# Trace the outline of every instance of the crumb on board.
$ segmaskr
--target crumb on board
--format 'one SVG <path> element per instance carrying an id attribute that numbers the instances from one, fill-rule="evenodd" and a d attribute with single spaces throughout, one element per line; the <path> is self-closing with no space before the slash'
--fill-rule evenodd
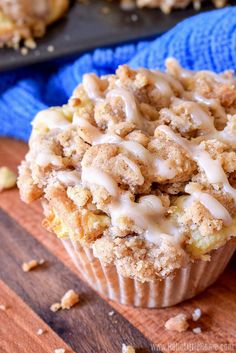
<path id="1" fill-rule="evenodd" d="M 16 181 L 17 177 L 16 177 L 15 173 L 13 173 L 8 167 L 2 166 L 4 167 L 0 167 L 0 192 L 3 190 L 12 188 L 16 185 Z"/>
<path id="2" fill-rule="evenodd" d="M 200 308 L 196 308 L 193 313 L 192 316 L 193 321 L 196 321 L 201 317 L 202 313 Z"/>
<path id="3" fill-rule="evenodd" d="M 44 264 L 45 262 L 45 260 L 43 259 L 37 260 L 33 259 L 28 262 L 24 262 L 22 265 L 22 269 L 24 272 L 28 272 L 35 268 Z"/>
<path id="4" fill-rule="evenodd" d="M 22 56 L 26 56 L 28 53 L 28 48 L 26 47 L 22 47 L 20 50 L 20 52 Z"/>
<path id="5" fill-rule="evenodd" d="M 113 310 L 108 313 L 109 316 L 113 316 L 115 313 Z"/>
<path id="6" fill-rule="evenodd" d="M 58 311 L 60 309 L 64 310 L 67 309 L 67 310 L 69 309 L 79 302 L 79 294 L 74 291 L 74 290 L 71 289 L 67 291 L 62 298 L 60 303 L 55 303 L 51 305 L 50 310 L 54 312 Z"/>
<path id="7" fill-rule="evenodd" d="M 181 313 L 173 317 L 166 321 L 165 326 L 166 329 L 169 330 L 180 332 L 182 332 L 187 330 L 189 325 L 187 319 L 187 315 L 183 313 Z"/>
<path id="8" fill-rule="evenodd" d="M 47 51 L 51 53 L 54 52 L 55 48 L 53 45 L 49 45 L 47 48 Z"/>
<path id="9" fill-rule="evenodd" d="M 59 310 L 60 308 L 61 310 L 61 304 L 57 302 L 55 303 L 54 303 L 50 306 L 50 310 L 53 312 L 55 312 Z"/>
<path id="10" fill-rule="evenodd" d="M 37 45 L 36 44 L 35 40 L 33 38 L 29 38 L 25 40 L 24 43 L 25 47 L 31 49 L 35 49 Z"/>
<path id="11" fill-rule="evenodd" d="M 4 304 L 0 304 L 0 309 L 1 311 L 5 311 L 6 310 L 6 306 Z"/>
<path id="12" fill-rule="evenodd" d="M 64 309 L 69 309 L 73 306 L 79 302 L 79 295 L 75 291 L 71 289 L 72 290 L 67 291 L 63 297 L 62 296 L 61 303 L 61 308 Z"/>
<path id="13" fill-rule="evenodd" d="M 122 353 L 135 353 L 135 350 L 133 346 L 122 344 Z"/>
<path id="14" fill-rule="evenodd" d="M 39 336 L 43 334 L 45 331 L 41 328 L 39 328 L 36 333 L 38 334 L 36 335 L 40 335 Z"/>
<path id="15" fill-rule="evenodd" d="M 202 332 L 201 327 L 196 327 L 195 329 L 194 327 L 192 331 L 194 332 L 192 333 L 199 334 Z"/>
<path id="16" fill-rule="evenodd" d="M 54 350 L 54 353 L 66 353 L 66 350 L 63 348 L 58 348 Z"/>

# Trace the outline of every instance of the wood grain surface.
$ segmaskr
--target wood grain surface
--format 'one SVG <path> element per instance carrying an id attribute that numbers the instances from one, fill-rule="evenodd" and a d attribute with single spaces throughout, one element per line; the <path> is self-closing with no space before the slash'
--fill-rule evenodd
<path id="1" fill-rule="evenodd" d="M 121 352 L 121 342 L 131 343 L 150 352 L 154 351 L 187 353 L 220 352 L 236 352 L 236 297 L 235 270 L 236 264 L 235 257 L 219 280 L 205 292 L 193 299 L 172 308 L 160 309 L 138 309 L 127 307 L 102 299 L 85 284 L 81 281 L 82 275 L 78 272 L 59 241 L 54 235 L 46 232 L 41 226 L 42 216 L 41 208 L 38 202 L 31 205 L 25 205 L 20 201 L 17 188 L 0 193 L 0 208 L 4 211 L 0 211 L 0 279 L 13 291 L 20 302 L 22 298 L 26 304 L 25 309 L 25 327 L 29 326 L 28 330 L 29 338 L 33 340 L 33 332 L 27 320 L 31 313 L 42 318 L 49 331 L 55 331 L 54 335 L 60 340 L 59 336 L 77 352 L 104 353 Z M 0 166 L 5 165 L 16 171 L 17 166 L 27 150 L 27 146 L 21 142 L 3 138 L 0 141 Z M 201 308 L 203 314 L 199 322 L 192 324 L 190 329 L 182 334 L 164 330 L 164 323 L 168 318 L 181 312 L 190 315 L 196 307 Z M 65 291 L 71 288 L 77 289 L 82 292 L 82 301 L 80 305 L 66 312 L 51 313 L 48 309 L 51 303 L 58 300 Z M 48 262 L 48 266 L 26 274 L 22 272 L 20 266 L 22 262 L 38 256 L 45 257 Z M 2 342 L 12 342 L 12 332 L 18 333 L 14 323 L 18 316 L 12 310 L 8 320 L 12 317 L 11 332 L 4 331 L 4 338 L 0 328 L 0 353 L 16 353 L 27 352 L 23 350 L 6 351 L 2 347 Z M 52 348 L 47 342 L 40 349 L 32 352 L 47 352 Z M 193 334 L 192 327 L 201 326 L 202 334 Z M 3 302 L 8 295 L 6 290 L 0 297 Z M 116 309 L 114 317 L 109 317 L 108 311 Z M 154 348 L 153 343 L 159 348 Z M 117 320 L 117 324 L 111 320 Z"/>
<path id="2" fill-rule="evenodd" d="M 22 301 L 4 282 L 0 281 L 0 301 L 1 305 L 5 306 L 6 310 L 0 310 L 0 353 L 7 353 L 19 352 L 24 353 L 35 353 L 44 352 L 49 353 L 54 351 L 55 349 L 62 348 L 66 349 L 66 353 L 72 353 L 74 352 L 61 338 Z M 42 335 L 38 335 L 37 333 L 40 328 L 43 332 Z"/>
<path id="3" fill-rule="evenodd" d="M 111 317 L 109 314 L 112 310 L 111 306 L 102 299 L 91 289 L 39 243 L 36 239 L 32 238 L 25 230 L 7 215 L 4 211 L 0 210 L 0 236 L 1 240 L 0 257 L 0 278 L 12 289 L 50 326 L 77 352 L 85 353 L 98 352 L 104 353 L 107 352 L 114 353 L 119 351 L 123 343 L 137 346 L 139 352 L 160 352 L 147 339 L 122 316 L 115 312 Z M 80 294 L 80 301 L 78 305 L 71 310 L 61 310 L 55 313 L 49 309 L 52 304 L 59 301 L 62 296 L 68 289 L 73 289 Z M 32 259 L 44 259 L 46 263 L 32 271 L 26 273 L 22 271 L 21 267 L 22 263 Z"/>

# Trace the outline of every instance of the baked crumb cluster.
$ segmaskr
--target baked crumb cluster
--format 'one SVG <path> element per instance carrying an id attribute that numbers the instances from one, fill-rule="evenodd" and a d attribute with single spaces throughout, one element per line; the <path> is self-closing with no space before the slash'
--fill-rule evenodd
<path id="1" fill-rule="evenodd" d="M 58 302 L 54 303 L 50 306 L 50 310 L 54 312 L 55 312 L 61 309 L 63 310 L 67 309 L 68 310 L 78 303 L 80 298 L 78 293 L 71 289 L 67 291 L 61 299 L 60 303 Z"/>
<path id="2" fill-rule="evenodd" d="M 170 276 L 179 268 L 196 259 L 209 259 L 211 251 L 220 247 L 235 234 L 236 166 L 236 81 L 231 70 L 218 75 L 208 71 L 193 72 L 182 69 L 176 60 L 169 58 L 166 62 L 167 72 L 143 69 L 134 70 L 125 65 L 118 67 L 116 74 L 99 78 L 94 74 L 84 75 L 83 83 L 78 86 L 68 104 L 40 112 L 34 119 L 29 151 L 21 165 L 18 183 L 22 199 L 29 203 L 41 197 L 45 215 L 44 226 L 59 237 L 69 238 L 92 248 L 94 255 L 106 264 L 114 263 L 122 275 L 144 281 Z"/>
<path id="3" fill-rule="evenodd" d="M 163 12 L 167 14 L 171 12 L 172 9 L 183 8 L 181 9 L 185 8 L 191 4 L 193 4 L 194 9 L 198 10 L 201 8 L 201 4 L 204 0 L 121 0 L 121 4 L 122 8 L 126 9 L 130 9 L 136 5 L 136 6 L 141 7 L 160 8 Z M 228 0 L 212 0 L 213 4 L 218 8 L 220 8 L 226 5 L 227 1 Z"/>
<path id="4" fill-rule="evenodd" d="M 35 46 L 34 37 L 39 37 L 44 36 L 47 26 L 55 21 L 65 13 L 69 4 L 69 0 L 42 0 L 38 1 L 30 0 L 0 0 L 0 47 L 5 45 L 14 48 L 18 48 L 21 41 L 23 40 L 26 47 L 33 49 Z"/>

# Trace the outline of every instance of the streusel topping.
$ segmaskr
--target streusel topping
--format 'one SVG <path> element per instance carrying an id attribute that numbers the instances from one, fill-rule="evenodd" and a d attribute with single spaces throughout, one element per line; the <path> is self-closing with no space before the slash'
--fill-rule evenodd
<path id="1" fill-rule="evenodd" d="M 29 202 L 42 197 L 45 214 L 44 226 L 61 237 L 69 237 L 74 241 L 80 241 L 93 248 L 94 255 L 105 263 L 114 262 L 121 274 L 144 281 L 169 276 L 188 261 L 200 258 L 209 259 L 210 251 L 221 246 L 234 235 L 236 224 L 235 212 L 236 194 L 235 183 L 236 167 L 236 80 L 230 70 L 218 75 L 208 71 L 192 72 L 184 69 L 173 59 L 167 59 L 167 72 L 143 69 L 133 70 L 125 65 L 119 67 L 115 74 L 99 78 L 94 74 L 84 75 L 83 83 L 77 87 L 67 105 L 40 112 L 34 119 L 29 151 L 20 168 L 19 185 L 23 201 Z"/>

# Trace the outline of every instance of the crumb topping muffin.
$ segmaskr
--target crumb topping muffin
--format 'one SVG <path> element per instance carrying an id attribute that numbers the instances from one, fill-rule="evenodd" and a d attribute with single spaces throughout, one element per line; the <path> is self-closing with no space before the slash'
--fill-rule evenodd
<path id="1" fill-rule="evenodd" d="M 181 9 L 185 8 L 191 4 L 192 2 L 193 4 L 194 9 L 198 10 L 201 8 L 201 4 L 204 0 L 121 0 L 121 5 L 123 9 L 131 9 L 137 5 L 137 6 L 143 8 L 141 7 L 159 8 L 166 14 L 170 13 L 172 9 L 177 9 L 177 8 Z M 220 8 L 226 5 L 227 1 L 228 0 L 212 0 L 213 4 L 217 7 Z"/>
<path id="2" fill-rule="evenodd" d="M 29 47 L 33 46 L 32 38 L 36 37 L 40 37 L 44 35 L 46 30 L 47 25 L 51 24 L 59 18 L 63 16 L 67 9 L 69 4 L 69 0 L 42 0 L 38 1 L 22 0 L 0 0 L 0 47 L 5 45 L 16 48 L 18 47 L 21 40 L 25 40 L 25 45 Z"/>
<path id="3" fill-rule="evenodd" d="M 28 202 L 41 198 L 45 215 L 44 226 L 59 237 L 69 238 L 93 249 L 94 256 L 105 264 L 113 263 L 121 275 L 144 281 L 167 278 L 191 261 L 210 259 L 211 251 L 220 247 L 235 235 L 236 225 L 236 80 L 231 71 L 218 74 L 207 71 L 194 72 L 182 69 L 176 60 L 171 58 L 166 61 L 167 72 L 143 69 L 134 70 L 125 65 L 119 67 L 115 74 L 99 78 L 94 74 L 85 74 L 82 83 L 75 90 L 68 104 L 40 112 L 34 119 L 29 151 L 20 167 L 18 183 L 23 201 Z"/>

